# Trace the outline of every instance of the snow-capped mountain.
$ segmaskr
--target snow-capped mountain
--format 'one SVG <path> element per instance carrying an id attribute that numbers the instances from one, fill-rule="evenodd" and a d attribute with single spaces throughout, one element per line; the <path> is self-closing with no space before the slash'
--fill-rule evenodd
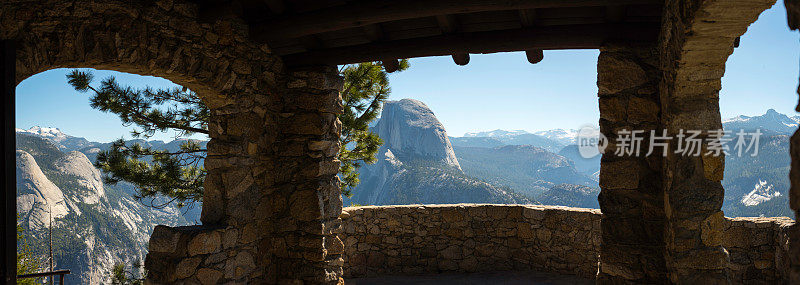
<path id="1" fill-rule="evenodd" d="M 774 184 L 767 184 L 768 181 L 760 180 L 754 187 L 752 191 L 742 197 L 741 202 L 744 205 L 748 207 L 754 206 L 770 200 L 776 197 L 780 197 L 781 193 L 774 190 Z"/>
<path id="2" fill-rule="evenodd" d="M 516 136 L 524 134 L 529 134 L 529 132 L 522 130 L 514 130 L 510 131 L 498 129 L 493 131 L 473 132 L 464 133 L 464 137 L 509 137 Z"/>
<path id="3" fill-rule="evenodd" d="M 16 131 L 18 133 L 23 133 L 37 136 L 51 140 L 57 143 L 61 142 L 71 137 L 63 132 L 58 128 L 42 127 L 38 126 L 34 126 L 27 130 L 17 128 Z"/>
<path id="4" fill-rule="evenodd" d="M 573 129 L 566 130 L 564 129 L 551 129 L 553 130 L 538 131 L 533 134 L 539 135 L 566 145 L 576 144 L 576 138 L 579 130 Z"/>
<path id="5" fill-rule="evenodd" d="M 751 131 L 759 129 L 763 132 L 782 134 L 792 134 L 798 127 L 798 122 L 800 122 L 800 116 L 790 117 L 784 114 L 778 112 L 773 109 L 768 109 L 765 114 L 758 116 L 747 116 L 741 115 L 729 119 L 723 120 L 723 128 L 728 131 L 737 132 L 740 130 Z"/>
<path id="6" fill-rule="evenodd" d="M 101 143 L 91 142 L 81 137 L 75 137 L 63 132 L 58 128 L 34 126 L 26 130 L 17 128 L 15 133 L 31 135 L 46 139 L 53 142 L 61 151 L 73 151 L 82 149 L 88 147 L 99 145 Z"/>
<path id="7" fill-rule="evenodd" d="M 788 174 L 790 162 L 788 154 L 789 150 L 789 139 L 792 133 L 797 130 L 800 116 L 788 116 L 770 108 L 760 116 L 737 116 L 723 121 L 724 129 L 734 134 L 740 130 L 750 133 L 757 129 L 762 131 L 757 156 L 744 155 L 740 157 L 736 155 L 726 155 L 725 160 L 725 174 L 722 183 L 725 190 L 725 200 L 723 207 L 725 214 L 732 217 L 759 216 L 786 216 L 793 215 L 788 206 L 788 196 L 781 194 L 787 192 L 789 187 Z M 577 130 L 567 129 L 555 129 L 533 132 L 496 130 L 487 132 L 468 133 L 463 137 L 450 138 L 462 163 L 468 162 L 458 150 L 465 149 L 472 150 L 467 154 L 476 154 L 478 148 L 491 149 L 509 145 L 533 145 L 561 155 L 571 160 L 580 172 L 597 179 L 600 167 L 600 156 L 589 159 L 582 158 L 575 143 Z M 491 169 L 487 159 L 476 160 L 475 169 Z M 499 163 L 504 166 L 510 165 L 511 160 L 504 160 Z M 499 175 L 504 179 L 509 179 L 508 175 Z M 510 169 L 516 171 L 512 166 L 501 169 Z"/>

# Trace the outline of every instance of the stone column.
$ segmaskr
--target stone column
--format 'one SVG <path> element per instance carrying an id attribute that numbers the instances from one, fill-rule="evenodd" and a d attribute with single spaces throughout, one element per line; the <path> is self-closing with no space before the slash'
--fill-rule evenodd
<path id="1" fill-rule="evenodd" d="M 343 245 L 337 234 L 341 226 L 342 202 L 337 174 L 339 169 L 338 153 L 341 123 L 336 116 L 343 112 L 340 94 L 343 82 L 335 67 L 323 67 L 306 70 L 290 71 L 286 84 L 286 90 L 281 97 L 281 109 L 275 122 L 279 132 L 275 145 L 276 175 L 266 177 L 276 186 L 266 196 L 266 200 L 271 201 L 269 226 L 272 230 L 267 233 L 267 242 L 273 249 L 273 259 L 267 272 L 279 282 L 342 283 Z"/>
<path id="2" fill-rule="evenodd" d="M 323 67 L 300 71 L 286 71 L 277 78 L 274 85 L 246 95 L 222 97 L 211 107 L 212 117 L 209 124 L 212 140 L 208 143 L 207 171 L 202 218 L 203 226 L 169 228 L 164 226 L 157 226 L 152 235 L 146 266 L 151 273 L 148 282 L 157 284 L 182 282 L 206 284 L 236 282 L 259 284 L 342 284 L 343 245 L 337 234 L 341 226 L 342 203 L 337 175 L 339 166 L 338 156 L 341 125 L 336 116 L 342 112 L 340 92 L 343 83 L 334 67 Z"/>
<path id="3" fill-rule="evenodd" d="M 726 60 L 732 52 L 735 39 L 744 34 L 750 24 L 755 21 L 760 13 L 774 4 L 774 0 L 721 1 L 695 0 L 668 0 L 665 4 L 660 45 L 662 80 L 659 88 L 662 114 L 661 120 L 669 135 L 674 138 L 683 130 L 701 131 L 702 147 L 700 156 L 676 154 L 678 139 L 670 140 L 669 154 L 664 161 L 663 171 L 665 196 L 667 265 L 671 282 L 679 284 L 721 284 L 730 282 L 727 272 L 729 254 L 722 245 L 722 225 L 725 217 L 721 210 L 725 191 L 720 182 L 723 178 L 724 156 L 707 155 L 708 131 L 722 129 L 718 100 Z"/>
<path id="4" fill-rule="evenodd" d="M 600 251 L 600 264 L 597 279 L 599 284 L 617 284 L 624 282 L 657 284 L 666 282 L 663 232 L 665 219 L 661 172 L 661 152 L 645 157 L 648 150 L 650 131 L 660 129 L 658 85 L 660 77 L 657 49 L 653 46 L 621 45 L 609 45 L 602 48 L 598 61 L 598 85 L 601 133 L 608 139 L 609 144 L 601 161 L 599 202 L 602 213 L 602 245 Z M 614 153 L 617 147 L 615 143 L 621 130 L 645 131 L 637 136 L 643 138 L 639 155 L 618 155 Z"/>
<path id="5" fill-rule="evenodd" d="M 795 222 L 800 218 L 800 129 L 792 135 L 790 143 L 791 168 L 790 175 L 790 181 L 791 185 L 790 194 L 790 207 L 795 213 Z M 790 284 L 800 284 L 800 228 L 796 223 L 787 229 L 788 236 L 788 267 L 787 278 Z M 790 29 L 795 30 L 800 30 L 800 1 L 794 0 L 784 0 L 787 11 L 787 18 Z M 800 112 L 800 103 L 795 110 Z M 800 86 L 798 86 L 798 95 L 800 95 Z"/>

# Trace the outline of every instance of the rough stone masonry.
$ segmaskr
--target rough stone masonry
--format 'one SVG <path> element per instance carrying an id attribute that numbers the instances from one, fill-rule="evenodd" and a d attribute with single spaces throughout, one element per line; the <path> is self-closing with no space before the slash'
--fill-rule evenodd
<path id="1" fill-rule="evenodd" d="M 205 187 L 201 227 L 171 228 L 161 226 L 154 231 L 146 264 L 150 283 L 174 283 L 180 281 L 210 283 L 234 282 L 271 283 L 286 282 L 341 283 L 341 243 L 334 233 L 338 228 L 342 202 L 335 175 L 338 170 L 338 138 L 341 127 L 336 115 L 343 112 L 339 95 L 342 81 L 334 67 L 317 67 L 304 70 L 288 70 L 266 45 L 253 43 L 249 38 L 247 25 L 238 17 L 222 15 L 211 21 L 201 21 L 196 3 L 178 0 L 144 1 L 85 0 L 61 1 L 0 1 L 0 38 L 17 42 L 17 83 L 34 74 L 54 68 L 86 68 L 106 69 L 162 77 L 194 90 L 211 110 L 209 151 L 205 164 L 208 174 Z M 202 245 L 202 249 L 182 247 L 184 242 Z"/>
<path id="2" fill-rule="evenodd" d="M 340 236 L 345 241 L 344 258 L 344 275 L 349 278 L 370 277 L 385 275 L 405 275 L 434 274 L 442 272 L 486 272 L 535 270 L 593 278 L 598 270 L 597 266 L 601 252 L 601 214 L 599 210 L 552 206 L 475 204 L 421 205 L 345 207 L 342 216 L 343 227 Z M 730 254 L 730 262 L 725 264 L 730 273 L 730 281 L 735 284 L 779 284 L 788 281 L 788 252 L 785 246 L 787 230 L 794 222 L 787 217 L 769 218 L 724 218 L 721 227 L 723 234 L 721 242 Z"/>
<path id="3" fill-rule="evenodd" d="M 396 258 L 389 254 L 391 238 L 384 246 L 373 242 L 377 235 L 360 234 L 360 226 L 343 235 L 387 252 L 363 256 L 366 267 L 359 262 L 358 244 L 345 245 L 340 237 L 342 205 L 337 180 L 340 122 L 342 81 L 334 67 L 319 66 L 301 70 L 288 69 L 268 46 L 250 41 L 248 26 L 234 14 L 220 11 L 215 19 L 202 19 L 196 3 L 182 0 L 126 1 L 112 0 L 0 1 L 0 38 L 17 42 L 16 82 L 52 68 L 98 68 L 162 77 L 195 91 L 211 109 L 209 150 L 206 166 L 208 173 L 201 226 L 174 228 L 160 226 L 154 231 L 146 264 L 150 283 L 292 283 L 333 284 L 343 282 L 343 255 L 353 258 L 347 274 L 387 272 L 406 253 L 398 251 Z M 439 247 L 447 238 L 432 228 L 426 245 L 409 272 L 434 268 L 465 270 L 483 258 L 497 268 L 541 268 L 590 276 L 593 253 L 567 253 L 566 241 L 591 240 L 600 262 L 599 283 L 716 283 L 782 276 L 781 265 L 791 269 L 790 280 L 800 283 L 800 229 L 786 226 L 764 226 L 776 232 L 791 232 L 779 246 L 790 253 L 782 256 L 770 242 L 754 247 L 747 243 L 727 244 L 726 230 L 731 222 L 721 214 L 723 157 L 682 157 L 672 154 L 663 159 L 603 157 L 601 170 L 600 227 L 581 225 L 556 226 L 547 219 L 585 219 L 594 225 L 598 216 L 561 210 L 541 210 L 564 214 L 539 221 L 523 213 L 538 213 L 527 208 L 496 208 L 462 207 L 477 212 L 474 219 L 457 210 L 436 209 L 449 218 L 440 227 L 465 234 L 472 230 L 474 247 L 465 238 L 461 247 Z M 734 42 L 774 0 L 665 0 L 660 39 L 654 47 L 607 42 L 598 60 L 598 84 L 602 133 L 612 136 L 618 128 L 667 129 L 672 136 L 679 129 L 709 130 L 721 127 L 718 100 L 726 59 L 733 51 Z M 792 137 L 791 208 L 800 210 L 800 134 Z M 797 0 L 786 0 L 790 26 L 796 29 L 800 18 Z M 485 252 L 497 249 L 520 263 L 497 262 Z M 403 232 L 402 243 L 423 238 L 420 233 Z M 433 261 L 440 250 L 458 262 Z M 542 241 L 562 243 L 554 248 L 541 248 Z M 740 268 L 730 266 L 728 261 L 753 263 Z M 480 232 L 482 225 L 495 231 Z M 543 249 L 541 255 L 528 248 Z M 554 257 L 562 249 L 564 257 Z"/>

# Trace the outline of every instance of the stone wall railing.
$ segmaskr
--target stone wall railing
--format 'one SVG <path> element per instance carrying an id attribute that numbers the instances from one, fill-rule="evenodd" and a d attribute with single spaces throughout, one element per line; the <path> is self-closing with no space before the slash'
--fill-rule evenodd
<path id="1" fill-rule="evenodd" d="M 779 284 L 788 282 L 788 258 L 787 254 L 788 248 L 787 229 L 795 222 L 791 219 L 786 217 L 772 217 L 768 218 L 726 218 L 723 227 L 723 238 L 722 245 L 729 251 L 730 260 L 729 267 L 732 281 L 741 284 L 751 284 L 758 283 Z"/>
<path id="2" fill-rule="evenodd" d="M 479 272 L 532 270 L 576 275 L 592 279 L 596 274 L 601 237 L 600 210 L 552 206 L 517 205 L 457 204 L 453 205 L 418 205 L 353 207 L 345 208 L 342 215 L 343 231 L 339 236 L 345 245 L 344 260 L 344 276 L 349 278 L 388 275 L 433 274 L 443 272 Z M 771 218 L 726 218 L 722 243 L 730 253 L 730 276 L 733 283 L 741 284 L 786 282 L 787 252 L 786 230 L 794 221 L 784 217 Z"/>
<path id="3" fill-rule="evenodd" d="M 600 210 L 563 207 L 458 204 L 448 205 L 371 206 L 345 208 L 342 215 L 343 233 L 339 236 L 345 242 L 344 265 L 344 277 L 358 277 L 384 275 L 405 275 L 447 272 L 475 272 L 536 270 L 592 277 L 596 274 L 600 239 Z"/>

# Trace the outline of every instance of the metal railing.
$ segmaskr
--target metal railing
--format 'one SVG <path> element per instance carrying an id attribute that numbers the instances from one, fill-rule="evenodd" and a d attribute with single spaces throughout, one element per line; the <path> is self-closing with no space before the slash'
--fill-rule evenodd
<path id="1" fill-rule="evenodd" d="M 56 271 L 46 272 L 28 274 L 18 275 L 17 276 L 18 279 L 31 278 L 36 278 L 52 276 L 58 275 L 59 276 L 59 280 L 58 284 L 63 285 L 64 283 L 64 277 L 66 274 L 70 274 L 72 272 L 69 270 L 54 270 Z"/>

